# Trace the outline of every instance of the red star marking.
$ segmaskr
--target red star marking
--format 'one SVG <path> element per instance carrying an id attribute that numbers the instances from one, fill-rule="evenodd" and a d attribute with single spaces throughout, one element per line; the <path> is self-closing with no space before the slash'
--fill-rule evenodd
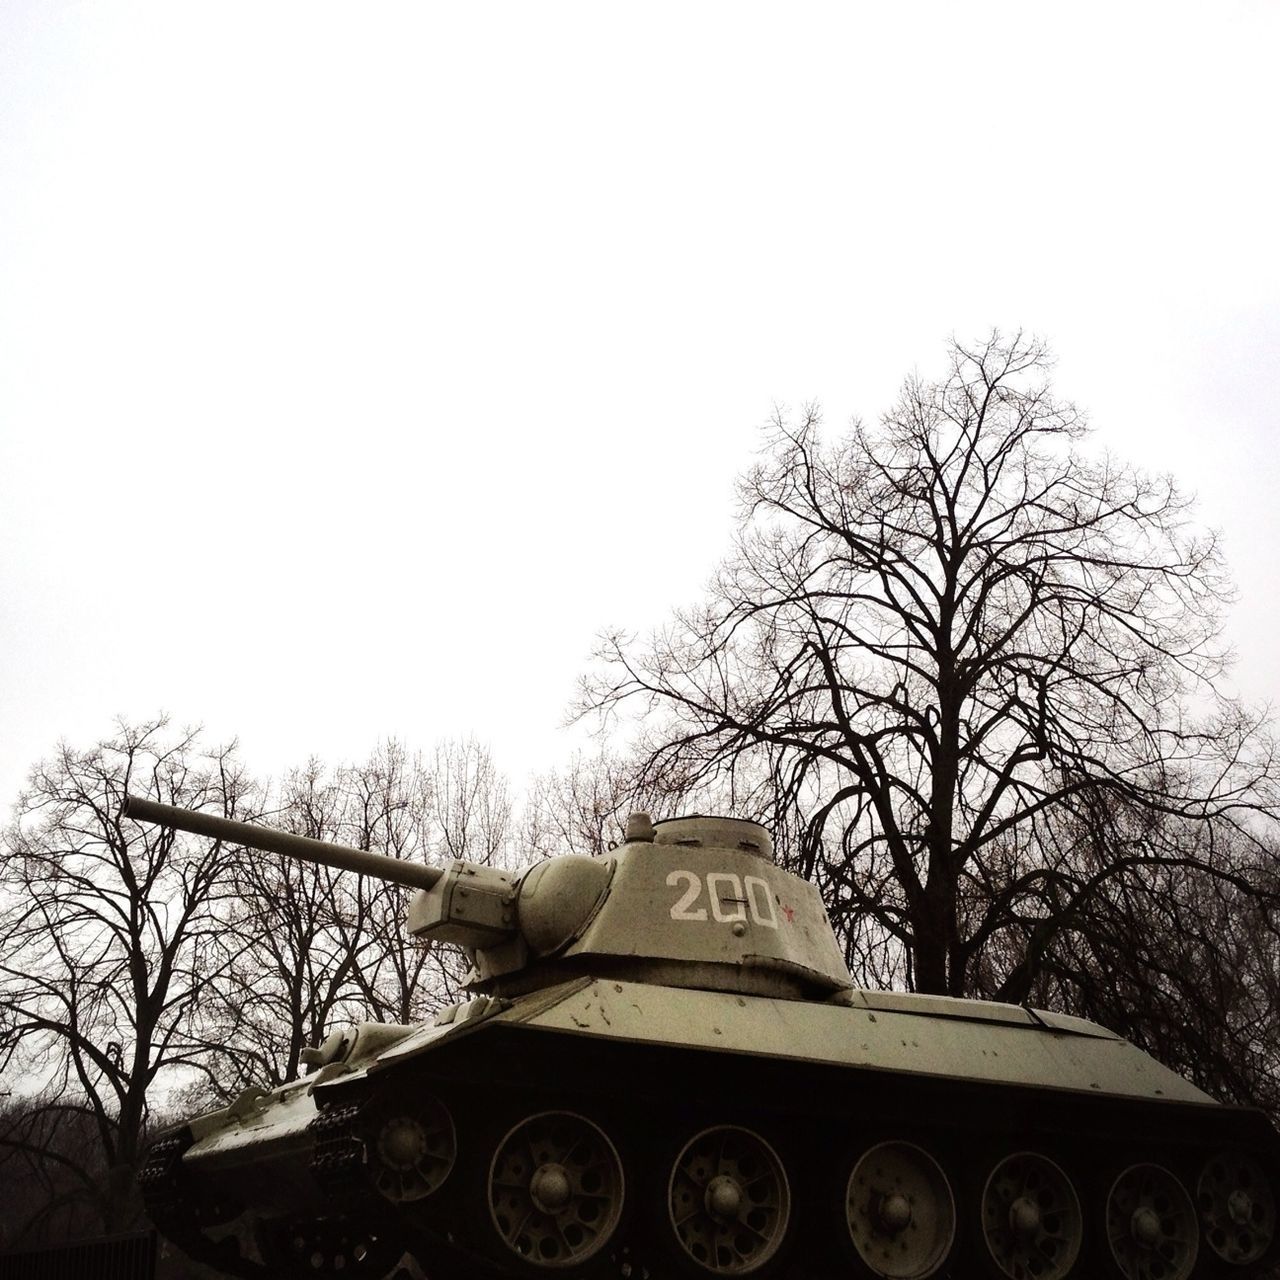
<path id="1" fill-rule="evenodd" d="M 782 910 L 788 923 L 793 923 L 795 912 L 793 908 L 783 905 Z"/>

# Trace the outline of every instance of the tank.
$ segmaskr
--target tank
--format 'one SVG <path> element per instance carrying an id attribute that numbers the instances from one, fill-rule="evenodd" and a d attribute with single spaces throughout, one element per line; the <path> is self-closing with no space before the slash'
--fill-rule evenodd
<path id="1" fill-rule="evenodd" d="M 471 961 L 467 999 L 412 1027 L 370 1022 L 337 1030 L 307 1054 L 308 1075 L 275 1089 L 257 1089 L 159 1136 L 138 1178 L 157 1229 L 194 1258 L 241 1277 L 557 1277 L 825 1277 L 1166 1280 L 1262 1276 L 1276 1261 L 1277 1134 L 1261 1112 L 1219 1103 L 1115 1034 L 1082 1019 L 1027 1007 L 856 988 L 815 887 L 775 865 L 770 834 L 756 823 L 723 817 L 630 818 L 624 842 L 603 857 L 557 856 L 515 874 L 456 861 L 437 869 L 130 798 L 124 815 L 328 863 L 414 887 L 406 922 L 415 938 L 459 944 Z"/>

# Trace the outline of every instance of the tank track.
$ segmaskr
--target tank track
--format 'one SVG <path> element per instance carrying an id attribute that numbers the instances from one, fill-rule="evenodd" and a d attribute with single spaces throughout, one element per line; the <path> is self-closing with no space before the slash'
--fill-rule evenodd
<path id="1" fill-rule="evenodd" d="M 405 1099 L 423 1095 L 448 1096 L 453 1091 L 424 1074 L 408 1073 L 397 1079 L 394 1098 L 386 1092 L 387 1081 L 347 1086 L 336 1096 L 317 1098 L 319 1112 L 308 1128 L 316 1140 L 310 1170 L 328 1202 L 352 1217 L 376 1223 L 398 1241 L 432 1280 L 528 1280 L 539 1271 L 506 1254 L 506 1247 L 493 1238 L 482 1191 L 465 1167 L 456 1167 L 437 1191 L 422 1199 L 398 1203 L 387 1200 L 377 1187 L 378 1129 L 387 1114 L 402 1110 Z M 634 1252 L 642 1242 L 620 1237 L 612 1248 L 587 1267 L 573 1267 L 576 1280 L 649 1280 L 660 1273 L 649 1269 Z M 482 1148 L 498 1139 L 525 1110 L 519 1103 L 513 1111 L 505 1103 L 499 1106 L 502 1117 L 490 1116 L 482 1107 L 469 1116 L 461 1109 L 452 1117 L 463 1125 L 459 1142 Z"/>
<path id="2" fill-rule="evenodd" d="M 1169 1248 L 1150 1275 L 1191 1280 L 1271 1280 L 1280 1249 L 1280 1198 L 1258 1197 L 1260 1237 L 1276 1236 L 1272 1244 L 1230 1266 L 1215 1256 L 1208 1231 L 1240 1223 L 1229 1191 L 1241 1183 L 1223 1168 L 1215 1225 L 1196 1222 L 1205 1209 L 1201 1170 L 1213 1152 L 1235 1151 L 1268 1180 L 1280 1173 L 1280 1160 L 1260 1116 L 1234 1108 L 1170 1106 L 1159 1102 L 833 1069 L 791 1060 L 757 1060 L 505 1030 L 459 1043 L 451 1057 L 418 1074 L 388 1072 L 379 1083 L 384 1093 L 429 1093 L 448 1100 L 457 1123 L 459 1162 L 455 1175 L 421 1210 L 502 1276 L 547 1276 L 569 1270 L 562 1255 L 539 1259 L 540 1237 L 491 1222 L 488 1195 L 520 1182 L 531 1194 L 557 1196 L 554 1151 L 503 1172 L 503 1151 L 518 1145 L 522 1127 L 550 1114 L 594 1125 L 614 1145 L 623 1174 L 622 1216 L 611 1239 L 583 1268 L 591 1277 L 655 1278 L 747 1274 L 770 1280 L 823 1280 L 873 1274 L 869 1261 L 915 1237 L 914 1203 L 928 1204 L 936 1236 L 920 1235 L 918 1273 L 963 1280 L 1001 1274 L 1092 1280 L 1142 1271 L 1151 1250 Z M 759 1231 L 780 1241 L 774 1252 L 719 1253 L 739 1247 L 719 1227 L 740 1194 L 723 1180 L 752 1165 L 764 1172 L 775 1162 L 791 1192 L 766 1208 Z M 1178 1232 L 1200 1237 L 1200 1256 L 1192 1263 L 1162 1220 L 1179 1218 Z M 703 1187 L 698 1166 L 725 1158 L 728 1168 Z M 693 1190 L 691 1228 L 681 1233 L 683 1190 Z M 475 1272 L 442 1266 L 431 1280 L 469 1277 Z M 1147 1205 L 1169 1201 L 1157 1233 Z M 1043 1218 L 1066 1242 L 1041 1244 Z M 1024 1203 L 1027 1184 L 1041 1188 L 1035 1203 Z M 1031 1256 L 1032 1243 L 1058 1253 Z"/>
<path id="3" fill-rule="evenodd" d="M 314 1144 L 306 1171 L 299 1167 L 295 1176 L 310 1177 L 322 1193 L 323 1209 L 318 1215 L 270 1217 L 260 1220 L 256 1227 L 259 1245 L 273 1277 L 342 1277 L 351 1280 L 378 1280 L 395 1273 L 406 1249 L 394 1222 L 368 1176 L 366 1146 L 358 1125 L 368 1103 L 364 1096 L 348 1094 L 339 1101 L 318 1101 L 318 1112 L 307 1127 Z"/>
<path id="4" fill-rule="evenodd" d="M 367 1096 L 327 1105 L 322 1103 L 318 1114 L 308 1127 L 315 1143 L 310 1172 L 326 1196 L 333 1202 L 356 1208 L 378 1208 L 376 1190 L 368 1177 L 365 1141 L 359 1131 L 359 1120 L 370 1104 Z"/>
<path id="5" fill-rule="evenodd" d="M 485 1263 L 423 1226 L 412 1211 L 403 1209 L 386 1200 L 378 1190 L 371 1170 L 371 1153 L 375 1142 L 370 1123 L 376 1112 L 377 1098 L 372 1089 L 364 1088 L 357 1093 L 347 1091 L 341 1099 L 318 1100 L 319 1112 L 308 1128 L 316 1139 L 310 1172 L 330 1204 L 341 1207 L 342 1214 L 394 1239 L 435 1280 L 453 1280 L 454 1276 L 484 1280 L 492 1274 Z"/>
<path id="6" fill-rule="evenodd" d="M 180 1181 L 180 1164 L 182 1156 L 192 1143 L 193 1139 L 189 1129 L 185 1128 L 153 1143 L 148 1151 L 137 1181 L 147 1215 L 164 1230 L 182 1217 L 182 1199 Z"/>
<path id="7" fill-rule="evenodd" d="M 195 1141 L 190 1129 L 185 1127 L 159 1138 L 149 1149 L 137 1178 L 146 1214 L 161 1233 L 195 1261 L 248 1280 L 269 1275 L 269 1271 L 255 1260 L 245 1257 L 235 1233 L 215 1239 L 207 1234 L 208 1228 L 237 1216 L 232 1207 L 205 1204 L 189 1187 L 181 1158 Z"/>

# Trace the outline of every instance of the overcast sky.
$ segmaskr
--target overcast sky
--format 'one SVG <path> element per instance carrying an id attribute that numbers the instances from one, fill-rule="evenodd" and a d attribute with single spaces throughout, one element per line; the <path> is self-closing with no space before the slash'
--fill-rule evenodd
<path id="1" fill-rule="evenodd" d="M 357 759 L 388 734 L 419 746 L 473 732 L 516 779 L 562 760 L 572 744 L 558 726 L 597 629 L 609 623 L 645 629 L 697 596 L 731 532 L 731 489 L 774 405 L 820 401 L 832 427 L 880 413 L 909 369 L 939 370 L 946 338 L 1025 326 L 1058 352 L 1057 388 L 1087 408 L 1101 444 L 1198 491 L 1203 520 L 1222 529 L 1241 595 L 1231 619 L 1240 692 L 1261 702 L 1280 692 L 1276 588 L 1280 309 L 1279 4 L 611 4 L 3 3 L 0 7 L 0 817 L 32 763 L 62 739 L 89 745 L 120 715 L 202 723 L 266 774 L 308 758 Z"/>

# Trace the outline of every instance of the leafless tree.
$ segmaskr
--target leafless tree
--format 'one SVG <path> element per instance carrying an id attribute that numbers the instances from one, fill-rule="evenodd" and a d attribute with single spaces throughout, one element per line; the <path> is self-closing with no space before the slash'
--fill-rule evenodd
<path id="1" fill-rule="evenodd" d="M 439 743 L 431 755 L 429 769 L 432 801 L 427 828 L 427 845 L 439 860 L 457 858 L 474 863 L 511 869 L 528 861 L 527 852 L 520 847 L 513 816 L 510 784 L 505 774 L 497 768 L 487 747 L 472 737 Z M 470 967 L 460 949 L 450 946 L 432 946 L 430 979 L 437 1001 L 453 1001 L 464 995 L 463 985 Z"/>
<path id="2" fill-rule="evenodd" d="M 69 1204 L 96 1215 L 101 1230 L 120 1229 L 137 1210 L 132 1187 L 155 1091 L 211 1069 L 201 1023 L 207 994 L 225 975 L 219 916 L 226 890 L 227 852 L 215 843 L 120 821 L 117 812 L 126 789 L 163 801 L 234 815 L 246 781 L 231 749 L 202 756 L 194 732 L 171 734 L 162 719 L 139 725 L 120 724 L 114 737 L 85 752 L 65 747 L 32 772 L 14 824 L 4 833 L 0 888 L 0 1057 L 6 1088 L 16 1095 L 0 1147 L 5 1158 L 24 1162 L 49 1185 L 38 1214 L 23 1228 L 30 1233 Z"/>
<path id="3" fill-rule="evenodd" d="M 455 948 L 428 947 L 405 932 L 409 893 L 399 885 L 242 848 L 233 859 L 235 898 L 229 917 L 232 946 L 231 978 L 217 989 L 223 1039 L 236 1045 L 236 1069 L 221 1079 L 218 1092 L 225 1095 L 249 1082 L 278 1084 L 298 1075 L 301 1051 L 338 1024 L 369 1019 L 407 1023 L 458 997 L 467 966 Z M 483 746 L 469 740 L 439 744 L 425 761 L 393 740 L 382 744 L 364 761 L 330 769 L 316 761 L 288 774 L 258 818 L 298 834 L 345 843 L 393 857 L 429 861 L 458 857 L 481 863 L 504 862 L 512 832 L 508 784 Z"/>
<path id="4" fill-rule="evenodd" d="M 408 935 L 405 927 L 410 893 L 400 886 L 364 878 L 345 877 L 341 886 L 342 896 L 335 900 L 334 923 L 356 957 L 355 974 L 360 1001 L 367 1011 L 364 1016 L 400 1023 L 413 1022 L 441 1003 L 440 957 Z M 435 776 L 424 767 L 421 758 L 392 740 L 379 746 L 364 763 L 339 771 L 347 822 L 344 841 L 392 857 L 436 862 L 441 849 L 432 839 L 432 818 L 437 802 Z"/>
<path id="5" fill-rule="evenodd" d="M 642 788 L 638 761 L 606 749 L 590 757 L 576 752 L 563 770 L 553 769 L 532 778 L 525 801 L 523 824 L 529 846 L 540 858 L 572 853 L 600 856 L 623 839 L 628 815 L 640 809 L 656 816 L 669 816 L 680 808 L 682 796 L 669 778 L 663 791 Z"/>
<path id="6" fill-rule="evenodd" d="M 511 852 L 512 812 L 509 782 L 496 766 L 487 748 L 472 738 L 442 742 L 434 750 L 431 765 L 433 804 L 431 808 L 431 842 L 439 857 L 457 858 L 483 865 L 504 865 Z"/>
<path id="7" fill-rule="evenodd" d="M 1245 893 L 1266 860 L 1261 834 L 1274 809 L 1272 745 L 1261 718 L 1219 694 L 1226 654 L 1220 642 L 1221 606 L 1230 593 L 1216 539 L 1191 523 L 1189 503 L 1174 484 L 1080 450 L 1085 427 L 1077 410 L 1051 393 L 1046 349 L 1033 339 L 993 337 L 972 348 L 953 343 L 947 374 L 935 382 L 912 376 L 877 430 L 857 424 L 839 441 L 825 442 L 816 409 L 794 424 L 776 417 L 762 459 L 741 482 L 742 521 L 734 552 L 717 573 L 704 606 L 682 612 L 645 644 L 616 632 L 603 638 L 597 670 L 585 680 L 579 711 L 639 716 L 646 776 L 736 786 L 746 801 L 800 832 L 796 867 L 818 881 L 863 979 L 902 981 L 919 990 L 960 995 L 978 989 L 1016 999 L 1029 990 L 1058 938 L 1161 869 L 1222 878 Z"/>
<path id="8" fill-rule="evenodd" d="M 216 1036 L 235 1047 L 231 1067 L 214 1084 L 213 1095 L 225 1098 L 251 1083 L 272 1086 L 297 1077 L 302 1048 L 319 1041 L 329 1022 L 353 1016 L 361 947 L 358 912 L 347 933 L 334 917 L 347 908 L 345 874 L 324 866 L 299 862 L 286 856 L 234 846 L 230 863 L 233 893 L 226 916 L 226 942 L 230 951 L 227 978 L 210 994 L 217 1005 Z M 343 825 L 342 796 L 316 761 L 286 777 L 278 803 L 272 804 L 272 823 L 310 838 L 340 840 Z M 363 905 L 363 890 L 354 886 L 356 901 Z"/>
<path id="9" fill-rule="evenodd" d="M 427 765 L 393 741 L 378 747 L 366 761 L 330 770 L 315 761 L 272 788 L 250 781 L 229 749 L 202 757 L 196 732 L 174 735 L 160 719 L 140 726 L 122 724 L 114 738 L 86 752 L 65 747 L 33 772 L 16 821 L 3 837 L 0 895 L 0 1061 L 8 1104 L 0 1118 L 0 1185 L 23 1184 L 31 1212 L 9 1244 L 52 1227 L 78 1235 L 125 1226 L 138 1209 L 132 1183 L 155 1107 L 191 1111 L 251 1084 L 272 1085 L 297 1076 L 301 1049 L 338 1024 L 370 1018 L 406 1022 L 457 996 L 466 966 L 451 950 L 429 949 L 405 934 L 407 892 L 394 884 L 118 818 L 125 792 L 351 844 L 395 857 L 503 862 L 509 858 L 512 827 L 508 785 L 485 749 L 473 741 L 440 744 Z"/>

